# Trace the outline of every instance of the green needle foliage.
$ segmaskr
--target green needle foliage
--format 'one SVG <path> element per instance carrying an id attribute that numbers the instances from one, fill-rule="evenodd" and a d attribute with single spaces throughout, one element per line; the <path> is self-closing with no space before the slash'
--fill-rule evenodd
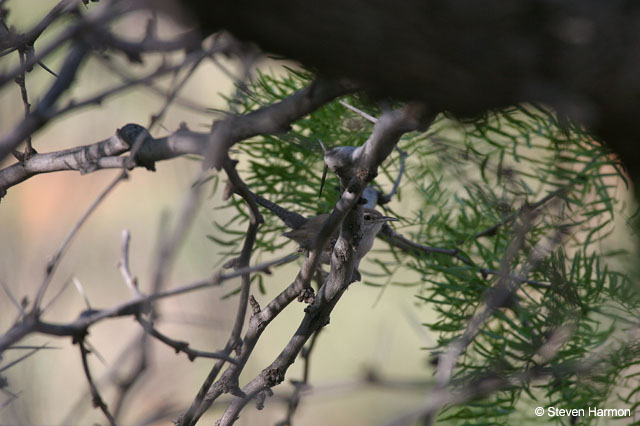
<path id="1" fill-rule="evenodd" d="M 464 388 L 493 375 L 508 378 L 535 371 L 533 378 L 466 404 L 451 406 L 440 412 L 439 421 L 481 424 L 511 424 L 515 421 L 536 420 L 532 407 L 591 408 L 637 408 L 639 387 L 637 377 L 640 347 L 631 336 L 637 335 L 640 300 L 627 263 L 629 254 L 611 243 L 633 234 L 625 214 L 626 181 L 620 165 L 601 143 L 572 123 L 560 121 L 554 113 L 538 105 L 521 105 L 494 111 L 462 123 L 442 113 L 426 133 L 406 135 L 398 146 L 408 154 L 399 191 L 384 208 L 402 220 L 394 229 L 413 241 L 431 247 L 454 250 L 452 254 L 407 253 L 384 243 L 363 262 L 364 283 L 383 289 L 389 285 L 410 286 L 419 303 L 435 308 L 439 316 L 425 326 L 437 335 L 437 347 L 428 348 L 434 355 L 445 352 L 448 344 L 463 335 L 473 315 L 486 306 L 499 283 L 510 282 L 515 290 L 507 302 L 495 309 L 457 361 L 452 384 Z M 317 198 L 323 164 L 318 138 L 328 147 L 363 144 L 370 134 L 374 124 L 335 101 L 297 122 L 287 134 L 260 137 L 237 144 L 240 173 L 252 190 L 287 208 L 307 216 L 330 211 L 340 193 L 338 181 L 330 175 L 321 198 Z M 260 73 L 248 87 L 242 87 L 229 103 L 236 112 L 245 113 L 280 100 L 310 83 L 311 74 L 289 69 L 278 75 Z M 248 218 L 242 200 L 235 198 L 222 208 L 232 210 L 228 223 L 216 224 L 216 234 L 225 238 L 211 237 L 229 256 L 238 253 Z M 258 257 L 283 248 L 293 250 L 295 244 L 279 236 L 285 227 L 271 214 L 265 214 L 266 223 L 260 229 L 257 244 Z M 382 167 L 376 185 L 388 192 L 401 167 L 400 154 L 395 152 Z M 347 96 L 344 101 L 376 117 L 382 113 L 379 106 L 360 96 Z M 598 417 L 571 418 L 559 417 L 552 419 L 559 424 L 594 423 Z"/>

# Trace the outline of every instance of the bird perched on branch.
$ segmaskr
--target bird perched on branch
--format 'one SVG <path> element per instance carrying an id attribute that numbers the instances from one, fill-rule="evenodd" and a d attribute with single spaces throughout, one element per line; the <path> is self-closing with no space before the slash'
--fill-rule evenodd
<path id="1" fill-rule="evenodd" d="M 307 251 L 312 250 L 316 238 L 330 214 L 322 214 L 308 218 L 284 208 L 254 193 L 254 198 L 258 204 L 266 208 L 278 216 L 290 230 L 282 234 L 284 236 L 297 242 L 301 248 Z M 397 218 L 385 216 L 373 208 L 363 208 L 363 215 L 362 238 L 359 242 L 354 261 L 354 280 L 360 280 L 360 274 L 358 270 L 359 263 L 372 247 L 376 236 L 386 222 L 399 220 Z M 323 249 L 319 261 L 326 264 L 330 263 L 333 246 L 339 235 L 340 230 L 336 228 L 329 241 Z"/>

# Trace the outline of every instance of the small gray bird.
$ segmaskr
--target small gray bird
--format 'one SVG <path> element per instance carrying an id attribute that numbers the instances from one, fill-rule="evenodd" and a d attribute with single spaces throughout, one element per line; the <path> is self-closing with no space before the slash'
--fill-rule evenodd
<path id="1" fill-rule="evenodd" d="M 294 212 L 289 211 L 278 205 L 256 194 L 253 194 L 257 203 L 268 209 L 279 217 L 291 230 L 284 233 L 282 235 L 295 241 L 299 244 L 301 248 L 308 251 L 312 249 L 316 237 L 330 214 L 322 214 L 307 218 Z M 399 220 L 397 218 L 385 216 L 376 210 L 369 208 L 363 208 L 363 217 L 362 238 L 359 243 L 356 254 L 354 264 L 354 277 L 359 281 L 360 275 L 358 271 L 359 264 L 363 257 L 369 252 L 373 245 L 376 236 L 386 222 Z M 319 261 L 326 264 L 330 263 L 331 253 L 334 245 L 339 235 L 340 230 L 336 229 L 323 250 Z"/>

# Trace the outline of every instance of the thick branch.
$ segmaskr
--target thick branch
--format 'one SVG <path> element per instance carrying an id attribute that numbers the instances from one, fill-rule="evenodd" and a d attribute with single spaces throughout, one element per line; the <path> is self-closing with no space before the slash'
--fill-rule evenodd
<path id="1" fill-rule="evenodd" d="M 210 138 L 210 145 L 205 156 L 205 167 L 214 167 L 218 170 L 222 167 L 229 148 L 238 142 L 260 134 L 272 134 L 283 133 L 289 130 L 291 123 L 312 112 L 335 98 L 354 91 L 358 88 L 346 80 L 331 80 L 319 78 L 310 85 L 298 91 L 281 101 L 267 106 L 243 116 L 230 116 L 214 124 Z"/>
<path id="2" fill-rule="evenodd" d="M 261 134 L 282 132 L 288 128 L 292 122 L 311 112 L 336 97 L 354 90 L 353 86 L 346 82 L 337 82 L 320 79 L 311 85 L 295 93 L 281 102 L 267 106 L 245 116 L 231 116 L 216 122 L 211 134 L 196 133 L 182 129 L 167 137 L 155 139 L 148 137 L 135 156 L 139 164 L 149 164 L 187 154 L 203 154 L 212 160 L 211 164 L 218 168 L 222 167 L 228 148 L 239 141 Z M 129 147 L 113 137 L 107 140 L 90 145 L 52 153 L 34 155 L 23 163 L 17 163 L 0 171 L 0 198 L 6 194 L 7 189 L 37 174 L 67 170 L 75 170 L 85 173 L 107 168 L 122 168 L 125 164 L 125 158 L 118 155 L 128 151 Z M 0 159 L 2 155 L 2 145 L 12 146 L 18 136 L 9 135 L 4 142 L 0 140 Z"/>
<path id="3" fill-rule="evenodd" d="M 73 170 L 78 171 L 83 174 L 103 169 L 123 168 L 128 158 L 120 155 L 128 151 L 135 138 L 127 141 L 118 130 L 115 135 L 105 140 L 92 144 L 49 153 L 35 154 L 23 162 L 19 162 L 0 171 L 0 197 L 9 188 L 37 174 Z M 141 146 L 136 155 L 137 161 L 146 164 L 169 159 L 188 154 L 201 154 L 207 144 L 208 134 L 192 132 L 184 129 L 180 129 L 171 135 L 156 139 L 148 137 Z M 123 130 L 130 126 L 142 127 L 130 124 L 123 127 Z"/>

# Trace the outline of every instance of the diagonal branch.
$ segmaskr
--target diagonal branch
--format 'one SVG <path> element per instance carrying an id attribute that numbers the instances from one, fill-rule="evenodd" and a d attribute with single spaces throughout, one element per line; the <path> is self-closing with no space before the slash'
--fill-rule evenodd
<path id="1" fill-rule="evenodd" d="M 484 301 L 476 310 L 474 314 L 469 320 L 463 335 L 451 342 L 444 353 L 439 356 L 436 377 L 439 389 L 446 387 L 450 382 L 457 359 L 466 349 L 489 318 L 499 309 L 508 305 L 511 298 L 518 289 L 522 281 L 511 277 L 525 276 L 540 263 L 543 258 L 561 242 L 566 233 L 566 228 L 559 227 L 546 238 L 541 240 L 533 249 L 527 262 L 519 268 L 520 270 L 514 274 L 510 272 L 513 259 L 524 243 L 527 234 L 536 215 L 534 210 L 524 210 L 521 216 L 521 222 L 515 227 L 514 237 L 506 251 L 502 261 L 498 280 L 493 290 L 487 293 Z"/>
<path id="2" fill-rule="evenodd" d="M 274 134 L 286 132 L 292 123 L 338 97 L 356 91 L 357 87 L 350 82 L 343 80 L 331 80 L 323 78 L 318 78 L 308 86 L 298 91 L 281 101 L 261 108 L 253 112 L 240 116 L 230 116 L 214 123 L 211 134 L 209 147 L 205 155 L 204 167 L 222 168 L 229 149 L 238 142 L 260 134 Z"/>
<path id="3" fill-rule="evenodd" d="M 110 425 L 115 426 L 116 424 L 115 420 L 101 396 L 96 385 L 93 380 L 88 363 L 87 357 L 89 352 L 85 346 L 84 339 L 81 339 L 78 343 L 80 350 L 83 368 L 86 377 L 91 391 L 93 406 L 101 409 L 108 421 Z"/>

